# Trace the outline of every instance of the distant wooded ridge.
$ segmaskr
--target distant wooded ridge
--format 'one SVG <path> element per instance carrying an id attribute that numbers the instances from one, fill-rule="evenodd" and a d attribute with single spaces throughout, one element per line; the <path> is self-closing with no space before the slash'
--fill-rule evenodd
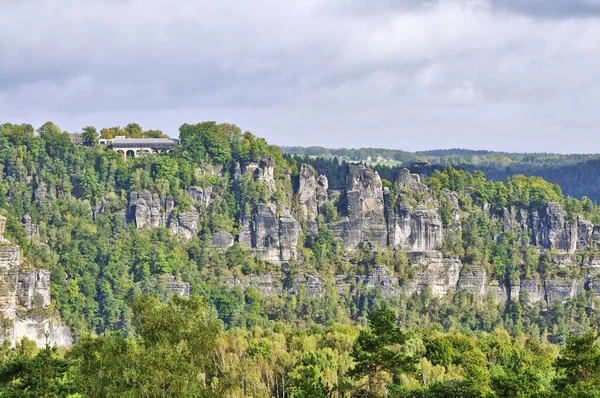
<path id="1" fill-rule="evenodd" d="M 481 150 L 459 149 L 446 149 L 412 152 L 400 150 L 379 148 L 366 148 L 352 149 L 340 148 L 334 149 L 314 146 L 308 147 L 293 147 L 281 146 L 282 151 L 289 155 L 307 157 L 321 157 L 326 158 L 337 157 L 342 161 L 363 162 L 370 163 L 383 177 L 390 172 L 385 170 L 396 167 L 407 167 L 416 162 L 428 162 L 434 165 L 451 165 L 458 166 L 472 172 L 476 170 L 482 171 L 489 180 L 503 181 L 513 175 L 520 174 L 528 176 L 539 176 L 550 182 L 559 184 L 565 195 L 580 198 L 586 196 L 596 202 L 600 202 L 600 154 L 564 154 L 542 153 L 516 153 Z"/>

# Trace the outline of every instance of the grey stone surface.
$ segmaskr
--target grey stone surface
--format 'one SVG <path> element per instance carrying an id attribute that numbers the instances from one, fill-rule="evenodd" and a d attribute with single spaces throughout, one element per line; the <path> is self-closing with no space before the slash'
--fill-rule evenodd
<path id="1" fill-rule="evenodd" d="M 395 248 L 410 251 L 423 251 L 438 250 L 442 247 L 443 237 L 442 224 L 441 219 L 438 213 L 422 205 L 417 206 L 415 210 L 409 204 L 400 203 L 396 209 L 395 214 L 388 218 L 389 222 L 389 227 L 390 245 Z"/>
<path id="2" fill-rule="evenodd" d="M 486 283 L 487 279 L 487 274 L 484 268 L 480 266 L 472 265 L 468 267 L 465 267 L 461 270 L 456 289 L 458 291 L 466 291 L 475 294 L 478 300 L 482 300 L 485 294 Z"/>
<path id="3" fill-rule="evenodd" d="M 566 213 L 558 203 L 554 202 L 550 202 L 547 206 L 543 208 L 538 212 L 535 211 L 531 213 L 531 225 L 533 232 L 533 243 L 543 248 L 550 249 L 555 249 L 561 252 L 573 253 L 576 249 L 578 240 L 577 235 L 578 229 L 575 223 L 572 224 L 568 222 Z"/>
<path id="4" fill-rule="evenodd" d="M 176 216 L 171 216 L 169 220 L 169 227 L 174 234 L 180 235 L 187 239 L 191 239 L 195 236 L 198 231 L 198 227 L 199 219 L 200 215 L 196 209 L 191 209 L 193 210 L 178 213 Z"/>
<path id="5" fill-rule="evenodd" d="M 302 164 L 300 168 L 299 177 L 299 182 L 297 196 L 299 211 L 301 218 L 307 221 L 314 221 L 317 217 L 318 213 L 317 190 L 317 183 L 314 170 L 310 165 Z"/>
<path id="6" fill-rule="evenodd" d="M 209 186 L 204 188 L 195 186 L 188 187 L 188 193 L 191 197 L 194 204 L 201 204 L 205 209 L 209 206 L 211 199 L 212 189 L 213 188 Z"/>
<path id="7" fill-rule="evenodd" d="M 212 235 L 211 241 L 212 245 L 212 246 L 218 248 L 222 249 L 226 249 L 234 245 L 234 237 L 230 234 L 226 232 L 217 232 Z"/>
<path id="8" fill-rule="evenodd" d="M 189 296 L 191 291 L 191 287 L 189 283 L 184 281 L 178 280 L 175 276 L 168 274 L 163 274 L 158 277 L 158 283 L 163 286 L 164 289 L 167 296 L 178 295 L 185 297 Z"/>
<path id="9" fill-rule="evenodd" d="M 544 287 L 547 303 L 550 304 L 555 300 L 559 300 L 564 303 L 567 299 L 567 298 L 576 296 L 582 293 L 584 289 L 584 281 L 580 279 L 548 279 L 544 281 Z"/>
<path id="10" fill-rule="evenodd" d="M 0 341 L 9 341 L 12 346 L 24 337 L 31 339 L 40 347 L 46 346 L 46 335 L 48 335 L 48 342 L 52 345 L 67 346 L 72 344 L 72 334 L 70 329 L 59 322 L 49 311 L 51 301 L 50 290 L 50 272 L 46 270 L 26 269 L 21 267 L 20 247 L 5 240 L 0 244 L 0 318 L 7 320 L 4 326 L 0 327 Z"/>
<path id="11" fill-rule="evenodd" d="M 411 267 L 415 272 L 415 277 L 411 280 L 405 281 L 405 292 L 408 294 L 419 292 L 426 286 L 430 289 L 433 296 L 440 297 L 445 296 L 448 292 L 456 290 L 457 285 L 462 265 L 457 257 L 449 257 L 445 258 L 438 252 L 424 252 L 420 253 L 416 253 L 409 260 Z"/>

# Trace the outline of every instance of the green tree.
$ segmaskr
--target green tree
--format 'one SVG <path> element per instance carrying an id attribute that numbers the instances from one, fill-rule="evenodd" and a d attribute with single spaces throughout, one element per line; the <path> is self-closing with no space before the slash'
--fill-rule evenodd
<path id="1" fill-rule="evenodd" d="M 297 361 L 294 368 L 288 375 L 290 386 L 288 390 L 293 398 L 327 398 L 333 390 L 338 368 L 333 350 L 329 348 L 325 348 L 314 352 L 304 353 Z"/>
<path id="2" fill-rule="evenodd" d="M 34 356 L 20 353 L 15 357 L 0 363 L 0 395 L 11 397 L 68 397 L 75 392 L 75 387 L 69 375 L 69 370 L 74 363 L 56 356 L 56 350 L 47 346 Z"/>
<path id="3" fill-rule="evenodd" d="M 369 327 L 360 331 L 353 348 L 352 356 L 356 364 L 348 373 L 359 381 L 366 380 L 359 387 L 365 397 L 377 397 L 385 394 L 386 385 L 391 381 L 391 377 L 414 371 L 418 359 L 405 353 L 401 348 L 407 342 L 409 335 L 396 326 L 396 315 L 393 310 L 386 306 L 382 306 L 374 311 L 368 311 L 368 317 Z"/>
<path id="4" fill-rule="evenodd" d="M 185 396 L 208 397 L 218 397 L 221 393 L 219 389 L 206 382 L 214 375 L 212 357 L 214 348 L 220 332 L 220 325 L 209 313 L 205 304 L 198 298 L 185 299 L 175 295 L 168 304 L 161 304 L 155 297 L 141 296 L 136 301 L 134 307 L 134 324 L 137 341 L 126 338 L 122 333 L 114 333 L 96 338 L 87 338 L 73 348 L 70 356 L 78 360 L 76 381 L 79 391 L 90 397 L 180 397 Z"/>
<path id="5" fill-rule="evenodd" d="M 80 136 L 80 137 L 82 144 L 86 145 L 87 146 L 94 146 L 98 144 L 99 136 L 97 131 L 95 127 L 91 126 L 87 126 L 82 129 L 82 132 Z"/>
<path id="6" fill-rule="evenodd" d="M 557 390 L 563 392 L 568 390 L 579 389 L 585 390 L 588 389 L 600 390 L 600 348 L 597 341 L 599 336 L 593 328 L 583 336 L 572 336 L 567 342 L 560 355 L 557 359 L 555 365 L 558 375 L 554 382 Z"/>

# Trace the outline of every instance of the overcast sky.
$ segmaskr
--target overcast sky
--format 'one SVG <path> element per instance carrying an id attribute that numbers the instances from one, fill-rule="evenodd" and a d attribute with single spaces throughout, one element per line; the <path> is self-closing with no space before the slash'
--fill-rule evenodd
<path id="1" fill-rule="evenodd" d="M 121 0 L 0 0 L 0 122 L 30 123 L 37 127 L 50 119 L 71 133 L 88 124 L 105 127 L 136 122 L 146 129 L 157 128 L 174 137 L 180 124 L 211 120 L 234 123 L 278 145 L 342 147 L 383 147 L 410 150 L 459 147 L 527 152 L 600 152 L 600 0 L 447 0 L 305 0 L 213 1 Z"/>

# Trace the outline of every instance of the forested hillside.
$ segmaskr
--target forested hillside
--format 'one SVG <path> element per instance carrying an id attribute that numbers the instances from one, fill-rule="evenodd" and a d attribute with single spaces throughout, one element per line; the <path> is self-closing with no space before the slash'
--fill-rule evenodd
<path id="1" fill-rule="evenodd" d="M 432 169 L 426 178 L 406 168 L 378 172 L 366 165 L 284 155 L 279 148 L 234 125 L 208 122 L 180 126 L 180 143 L 173 152 L 128 159 L 97 142 L 101 133 L 107 139 L 128 130 L 127 137 L 160 137 L 163 133 L 131 124 L 124 129 L 84 127 L 78 143 L 50 121 L 36 130 L 30 125 L 3 124 L 0 128 L 0 213 L 6 217 L 6 239 L 0 247 L 3 259 L 18 243 L 23 261 L 8 266 L 49 273 L 51 304 L 42 308 L 72 329 L 75 345 L 69 350 L 38 349 L 26 338 L 11 349 L 8 339 L 1 354 L 0 383 L 7 396 L 82 394 L 86 396 L 217 396 L 247 397 L 404 396 L 414 397 L 463 396 L 596 396 L 600 381 L 596 365 L 600 358 L 596 338 L 600 285 L 600 208 L 591 200 L 565 197 L 560 186 L 536 177 L 516 175 L 504 181 L 489 181 L 483 173 L 448 167 Z M 35 324 L 41 317 L 34 302 L 26 306 L 6 289 L 0 290 L 4 329 L 14 327 L 8 313 Z M 30 282 L 17 280 L 16 291 L 31 291 L 43 278 Z M 0 277 L 7 278 L 15 269 L 0 269 Z"/>

